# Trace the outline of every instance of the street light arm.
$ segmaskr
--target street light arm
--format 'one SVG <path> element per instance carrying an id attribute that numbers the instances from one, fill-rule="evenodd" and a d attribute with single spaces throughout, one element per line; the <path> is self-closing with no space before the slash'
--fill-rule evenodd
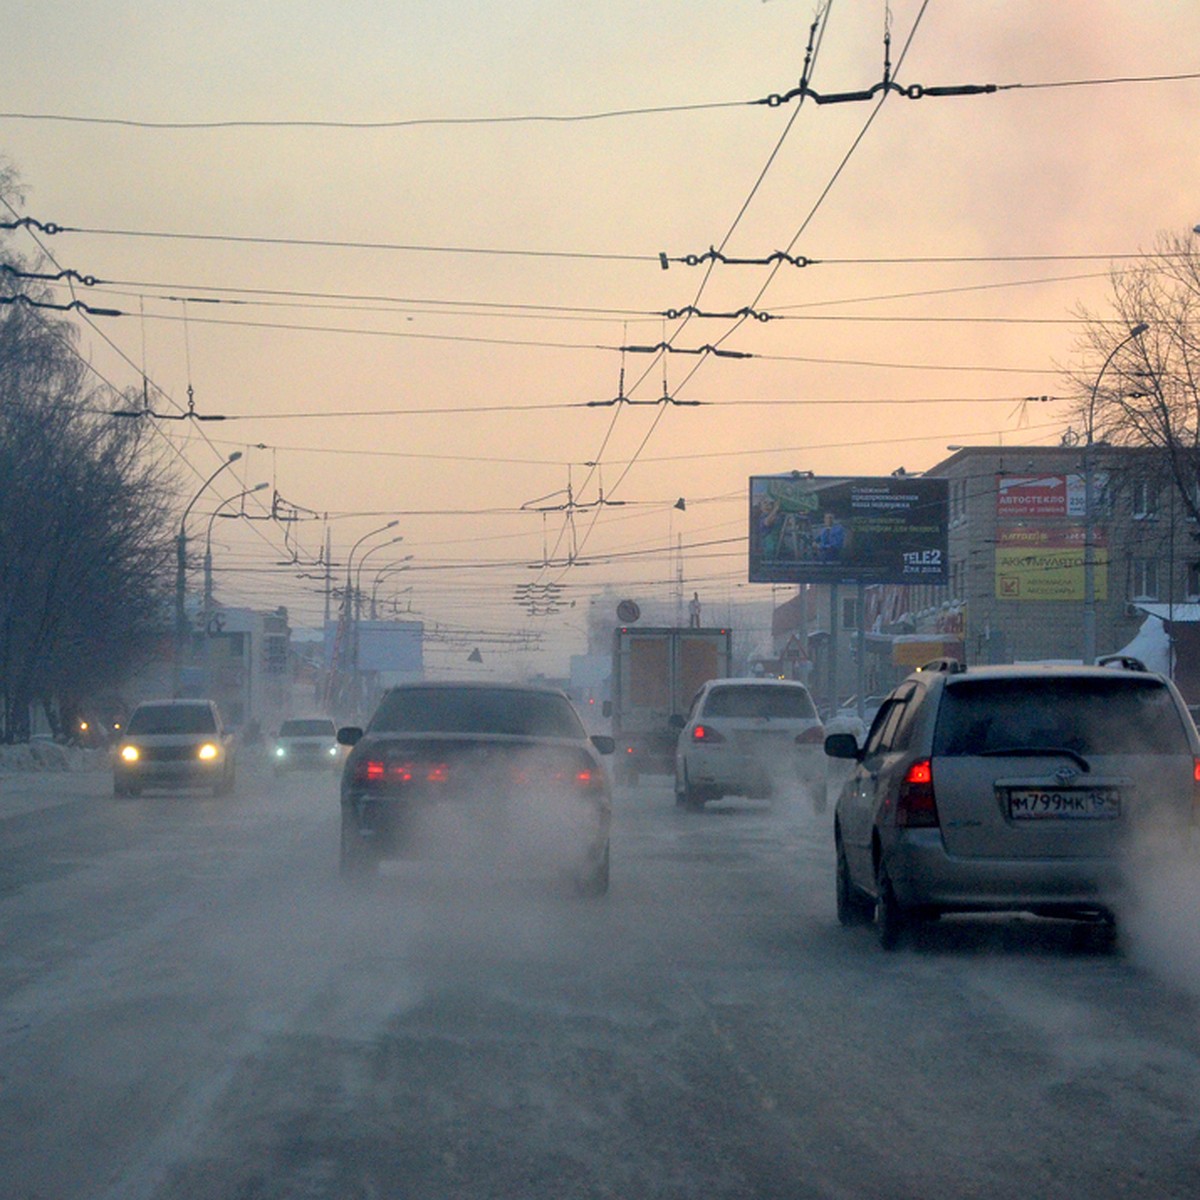
<path id="1" fill-rule="evenodd" d="M 235 451 L 208 477 L 200 488 L 195 494 L 184 510 L 180 524 L 180 537 L 186 536 L 185 526 L 187 518 L 200 498 L 211 484 L 223 471 L 242 458 L 241 451 Z"/>
<path id="2" fill-rule="evenodd" d="M 220 502 L 210 515 L 206 535 L 206 553 L 210 553 L 212 533 L 215 520 L 223 508 L 247 496 L 263 490 L 268 487 L 269 483 L 264 481 Z"/>
<path id="3" fill-rule="evenodd" d="M 1117 355 L 1126 345 L 1140 337 L 1150 328 L 1147 323 L 1138 323 L 1129 331 L 1128 335 L 1114 346 L 1103 363 L 1092 387 L 1088 413 L 1087 436 L 1087 445 L 1092 445 L 1094 441 L 1094 412 L 1101 382 L 1106 371 Z"/>

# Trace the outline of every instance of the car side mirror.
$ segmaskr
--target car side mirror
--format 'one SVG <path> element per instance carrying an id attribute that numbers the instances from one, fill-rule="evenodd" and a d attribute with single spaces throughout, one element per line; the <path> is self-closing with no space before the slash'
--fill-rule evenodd
<path id="1" fill-rule="evenodd" d="M 686 721 L 682 714 L 674 713 L 669 717 L 668 724 L 668 728 L 672 731 L 677 733 L 685 727 Z"/>
<path id="2" fill-rule="evenodd" d="M 826 736 L 824 744 L 824 750 L 827 757 L 858 761 L 862 757 L 854 734 L 847 733 L 836 733 Z"/>
<path id="3" fill-rule="evenodd" d="M 363 736 L 363 731 L 361 727 L 347 726 L 338 729 L 336 739 L 339 744 L 347 746 L 354 746 Z"/>
<path id="4" fill-rule="evenodd" d="M 606 735 L 592 735 L 590 741 L 599 753 L 603 755 L 612 755 L 615 751 L 616 745 L 614 737 Z"/>

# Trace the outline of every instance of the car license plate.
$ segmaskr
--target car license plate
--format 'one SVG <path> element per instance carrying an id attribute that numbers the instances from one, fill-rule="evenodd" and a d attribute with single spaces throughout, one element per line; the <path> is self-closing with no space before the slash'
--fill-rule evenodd
<path id="1" fill-rule="evenodd" d="M 1120 800 L 1118 791 L 1110 789 L 1055 789 L 1022 788 L 1009 790 L 1009 814 L 1013 820 L 1060 819 L 1112 819 L 1120 816 Z"/>

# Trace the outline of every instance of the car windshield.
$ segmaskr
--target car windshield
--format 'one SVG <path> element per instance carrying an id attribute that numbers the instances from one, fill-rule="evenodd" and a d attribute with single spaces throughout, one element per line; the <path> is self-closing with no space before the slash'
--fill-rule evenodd
<path id="1" fill-rule="evenodd" d="M 336 734 L 332 720 L 319 719 L 294 719 L 283 722 L 280 731 L 280 737 L 314 737 L 325 736 L 332 737 Z"/>
<path id="2" fill-rule="evenodd" d="M 946 687 L 934 735 L 935 755 L 967 755 L 1011 752 L 1026 748 L 1059 748 L 1083 754 L 1189 754 L 1190 747 L 1180 715 L 1167 687 L 1157 680 L 1121 676 L 1111 679 L 1079 678 L 980 680 L 959 682 Z"/>
<path id="3" fill-rule="evenodd" d="M 216 726 L 212 711 L 207 705 L 183 704 L 179 705 L 160 705 L 137 708 L 131 716 L 126 732 L 130 735 L 179 734 L 203 734 L 216 732 Z"/>
<path id="4" fill-rule="evenodd" d="M 711 691 L 704 705 L 704 716 L 709 717 L 803 719 L 816 719 L 816 713 L 810 694 L 803 687 L 746 686 L 716 688 Z"/>
<path id="5" fill-rule="evenodd" d="M 399 689 L 385 695 L 369 727 L 370 732 L 434 732 L 514 735 L 531 737 L 582 738 L 587 736 L 567 697 L 551 693 L 498 688 L 414 688 Z"/>

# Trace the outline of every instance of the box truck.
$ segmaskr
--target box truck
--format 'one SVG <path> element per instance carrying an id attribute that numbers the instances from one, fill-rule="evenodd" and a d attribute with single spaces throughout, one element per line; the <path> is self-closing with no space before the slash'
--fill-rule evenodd
<path id="1" fill-rule="evenodd" d="M 728 628 L 618 626 L 615 632 L 611 682 L 611 730 L 617 744 L 613 767 L 618 782 L 635 783 L 640 773 L 672 773 L 676 740 L 694 695 L 706 680 L 727 677 L 731 674 L 732 636 Z"/>

